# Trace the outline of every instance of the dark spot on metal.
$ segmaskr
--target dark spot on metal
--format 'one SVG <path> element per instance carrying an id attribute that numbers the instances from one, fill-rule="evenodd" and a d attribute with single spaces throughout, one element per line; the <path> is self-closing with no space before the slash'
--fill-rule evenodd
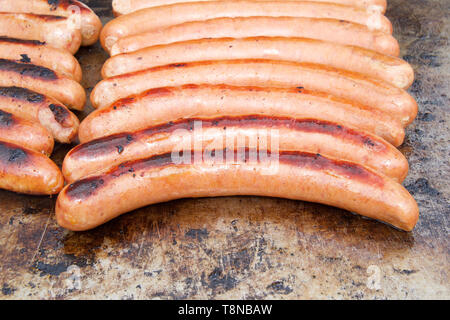
<path id="1" fill-rule="evenodd" d="M 56 73 L 50 69 L 44 67 L 31 64 L 15 62 L 15 61 L 4 59 L 0 59 L 0 70 L 8 72 L 12 72 L 22 75 L 20 76 L 24 76 L 46 80 L 54 80 L 58 79 Z"/>
<path id="2" fill-rule="evenodd" d="M 2 287 L 2 294 L 5 295 L 11 295 L 15 290 L 16 292 L 16 289 L 11 287 L 6 283 L 4 283 Z"/>
<path id="3" fill-rule="evenodd" d="M 0 87 L 0 96 L 9 97 L 7 98 L 12 98 L 24 101 L 27 101 L 31 103 L 40 103 L 44 101 L 45 100 L 45 96 L 41 94 L 25 88 L 17 87 L 14 86 L 10 87 Z"/>
<path id="4" fill-rule="evenodd" d="M 31 60 L 28 56 L 27 54 L 22 54 L 20 55 L 21 57 L 22 58 L 18 61 L 25 63 L 30 63 L 31 61 Z"/>
<path id="5" fill-rule="evenodd" d="M 191 238 L 193 239 L 197 239 L 199 242 L 202 241 L 209 236 L 209 233 L 206 228 L 202 228 L 204 229 L 191 229 L 185 233 L 185 237 Z"/>
<path id="6" fill-rule="evenodd" d="M 440 192 L 434 188 L 430 186 L 428 180 L 424 178 L 420 178 L 415 181 L 415 182 L 410 184 L 406 186 L 406 188 L 412 195 L 417 194 L 426 194 L 432 196 L 440 196 Z"/>
<path id="7" fill-rule="evenodd" d="M 266 287 L 266 289 L 275 291 L 276 293 L 283 294 L 288 294 L 292 292 L 293 290 L 292 288 L 286 285 L 285 285 L 283 280 L 278 280 L 271 283 L 271 284 Z"/>
<path id="8" fill-rule="evenodd" d="M 394 272 L 401 274 L 408 275 L 412 274 L 417 272 L 417 270 L 410 270 L 402 269 L 404 270 L 393 268 Z"/>
<path id="9" fill-rule="evenodd" d="M 238 281 L 235 278 L 228 274 L 223 274 L 223 270 L 220 268 L 216 267 L 208 276 L 208 285 L 211 289 L 215 290 L 219 287 L 221 287 L 226 290 L 230 290 L 237 286 Z M 202 275 L 204 279 L 204 274 L 202 274 Z"/>

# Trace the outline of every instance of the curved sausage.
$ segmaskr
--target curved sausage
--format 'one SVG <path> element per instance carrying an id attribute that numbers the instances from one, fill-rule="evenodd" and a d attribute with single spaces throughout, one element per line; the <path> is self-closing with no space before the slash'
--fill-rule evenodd
<path id="1" fill-rule="evenodd" d="M 0 108 L 6 111 L 28 120 L 38 122 L 47 129 L 58 142 L 65 143 L 71 143 L 77 135 L 78 131 L 79 123 L 77 116 L 70 111 L 63 104 L 52 98 L 25 88 L 15 87 L 0 87 Z"/>
<path id="2" fill-rule="evenodd" d="M 26 120 L 4 110 L 3 111 L 0 104 L 0 140 L 10 142 L 44 154 L 48 156 L 52 153 L 54 145 L 54 140 L 48 130 L 38 123 Z"/>
<path id="3" fill-rule="evenodd" d="M 151 46 L 183 41 L 210 38 L 241 38 L 262 36 L 281 37 L 298 37 L 309 38 L 357 46 L 394 56 L 399 56 L 399 45 L 396 39 L 390 34 L 369 30 L 366 26 L 342 20 L 298 17 L 260 17 L 219 18 L 202 21 L 194 21 L 166 27 L 122 38 L 115 42 L 110 51 L 111 56 L 134 51 Z"/>
<path id="4" fill-rule="evenodd" d="M 152 156 L 158 154 L 194 148 L 204 148 L 212 144 L 217 144 L 222 148 L 227 148 L 227 142 L 233 142 L 237 139 L 249 139 L 260 149 L 263 145 L 276 144 L 281 151 L 301 151 L 313 153 L 318 153 L 338 159 L 346 160 L 365 165 L 400 182 L 405 178 L 408 170 L 408 164 L 404 156 L 394 147 L 382 139 L 367 132 L 361 131 L 330 122 L 316 119 L 297 119 L 293 118 L 261 115 L 250 115 L 238 117 L 191 118 L 149 127 L 138 131 L 121 133 L 97 139 L 77 146 L 68 153 L 64 159 L 62 172 L 65 178 L 69 183 L 93 173 L 103 172 L 112 166 L 116 166 L 123 162 Z"/>
<path id="5" fill-rule="evenodd" d="M 142 9 L 152 7 L 177 3 L 184 2 L 190 2 L 185 0 L 112 0 L 113 12 L 115 16 L 126 14 Z M 308 0 L 314 2 L 327 2 L 358 7 L 359 8 L 372 10 L 384 13 L 386 9 L 387 5 L 386 0 Z M 212 1 L 210 0 L 194 0 L 197 1 Z M 255 0 L 258 1 L 269 1 L 267 0 Z M 225 0 L 228 1 L 233 1 L 231 0 Z"/>
<path id="6" fill-rule="evenodd" d="M 78 29 L 81 29 L 82 41 L 82 45 L 86 46 L 94 44 L 98 40 L 102 24 L 98 16 L 86 5 L 79 1 L 73 0 L 0 0 L 0 7 L 2 11 L 17 12 L 21 12 L 25 13 L 30 12 L 36 14 L 54 15 L 72 18 Z"/>
<path id="7" fill-rule="evenodd" d="M 324 94 L 309 91 L 301 88 L 245 87 L 237 87 L 222 85 L 187 85 L 178 87 L 155 88 L 137 95 L 131 96 L 115 102 L 107 108 L 99 109 L 88 115 L 80 125 L 79 138 L 81 143 L 101 137 L 117 133 L 142 129 L 151 125 L 169 122 L 182 118 L 197 117 L 215 117 L 220 115 L 239 116 L 253 114 L 272 116 L 285 116 L 299 118 L 313 118 L 338 123 L 370 132 L 383 138 L 396 146 L 400 145 L 404 138 L 404 130 L 400 122 L 377 110 L 369 109 L 352 101 L 343 100 Z"/>
<path id="8" fill-rule="evenodd" d="M 92 105 L 97 108 L 103 108 L 122 98 L 153 88 L 168 86 L 176 86 L 195 83 L 218 84 L 225 84 L 241 86 L 250 85 L 272 87 L 296 87 L 300 86 L 312 91 L 325 92 L 338 97 L 353 101 L 377 110 L 381 110 L 398 119 L 405 125 L 412 122 L 417 113 L 417 103 L 406 91 L 381 81 L 358 74 L 321 65 L 273 60 L 256 60 L 247 60 L 205 61 L 200 62 L 184 63 L 152 68 L 103 80 L 96 85 L 91 94 Z"/>
<path id="9" fill-rule="evenodd" d="M 24 40 L 15 38 L 1 37 L 0 35 L 0 58 L 5 59 L 14 60 L 18 62 L 25 62 L 45 67 L 53 70 L 64 76 L 80 82 L 82 78 L 82 71 L 80 65 L 75 57 L 71 54 L 64 50 L 48 46 L 44 43 L 36 40 Z"/>
<path id="10" fill-rule="evenodd" d="M 103 47 L 109 52 L 113 44 L 120 38 L 190 21 L 205 20 L 222 17 L 277 16 L 324 18 L 330 18 L 348 21 L 366 25 L 369 29 L 392 33 L 392 25 L 386 17 L 379 13 L 360 9 L 353 7 L 321 2 L 274 1 L 256 2 L 252 1 L 214 1 L 210 2 L 189 2 L 143 9 L 117 18 L 107 23 L 101 31 L 100 40 Z"/>
<path id="11" fill-rule="evenodd" d="M 395 181 L 364 166 L 346 161 L 329 158 L 321 155 L 294 151 L 274 153 L 269 152 L 264 157 L 264 152 L 217 150 L 213 153 L 206 152 L 197 158 L 186 149 L 185 161 L 180 161 L 170 153 L 162 154 L 143 159 L 123 163 L 102 174 L 88 177 L 65 187 L 58 196 L 55 208 L 58 225 L 68 229 L 78 231 L 90 229 L 102 224 L 124 213 L 147 205 L 181 198 L 244 195 L 266 196 L 316 202 L 337 207 L 388 223 L 398 228 L 409 231 L 414 227 L 418 219 L 418 206 L 407 190 Z"/>
<path id="12" fill-rule="evenodd" d="M 71 79 L 66 78 L 47 68 L 27 63 L 16 62 L 12 60 L 0 59 L 0 86 L 12 86 L 23 87 L 52 97 L 70 107 L 77 110 L 83 110 L 86 100 L 86 94 L 82 86 L 77 82 Z"/>
<path id="13" fill-rule="evenodd" d="M 61 172 L 54 162 L 44 155 L 38 152 L 4 141 L 0 141 L 0 189 L 3 189 L 20 193 L 38 195 L 50 195 L 57 194 L 64 187 L 64 180 Z"/>
<path id="14" fill-rule="evenodd" d="M 321 64 L 344 70 L 360 73 L 366 76 L 379 79 L 404 89 L 409 87 L 414 79 L 414 72 L 411 66 L 405 61 L 398 58 L 377 53 L 377 52 L 353 46 L 344 45 L 318 40 L 303 38 L 264 37 L 236 39 L 232 38 L 206 39 L 188 41 L 150 47 L 133 52 L 119 55 L 109 58 L 102 67 L 102 76 L 106 78 L 159 66 L 177 63 L 216 60 L 241 59 L 268 59 Z"/>
<path id="15" fill-rule="evenodd" d="M 42 15 L 27 13 L 18 13 L 0 12 L 0 36 L 30 40 L 36 40 L 47 43 L 50 46 L 66 50 L 73 54 L 78 51 L 81 44 L 81 33 L 72 21 L 65 17 L 48 15 Z"/>

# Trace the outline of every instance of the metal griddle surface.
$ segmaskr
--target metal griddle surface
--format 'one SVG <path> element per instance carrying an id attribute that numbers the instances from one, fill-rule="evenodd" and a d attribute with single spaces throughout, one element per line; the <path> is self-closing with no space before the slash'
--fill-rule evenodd
<path id="1" fill-rule="evenodd" d="M 379 298 L 450 298 L 448 220 L 450 212 L 449 161 L 449 54 L 450 2 L 446 0 L 390 0 L 387 15 L 393 23 L 396 36 L 401 45 L 401 55 L 413 65 L 416 71 L 416 80 L 410 90 L 419 102 L 420 112 L 416 121 L 408 128 L 406 141 L 401 149 L 410 162 L 410 173 L 404 184 L 419 203 L 421 214 L 419 222 L 413 232 L 407 233 L 338 209 L 306 202 L 254 197 L 233 197 L 209 199 L 186 199 L 150 206 L 122 216 L 94 230 L 76 233 L 62 229 L 56 223 L 54 215 L 55 198 L 26 196 L 0 190 L 0 299 L 24 298 L 31 299 L 113 298 L 124 299 L 160 298 L 164 299 L 227 298 L 281 298 L 285 299 L 308 298 Z M 107 57 L 98 44 L 89 48 L 82 48 L 77 55 L 85 72 L 83 84 L 89 93 L 100 78 L 100 67 Z M 85 0 L 106 22 L 112 18 L 110 0 Z M 58 145 L 53 158 L 59 165 L 70 146 Z M 88 107 L 82 118 L 93 108 Z"/>

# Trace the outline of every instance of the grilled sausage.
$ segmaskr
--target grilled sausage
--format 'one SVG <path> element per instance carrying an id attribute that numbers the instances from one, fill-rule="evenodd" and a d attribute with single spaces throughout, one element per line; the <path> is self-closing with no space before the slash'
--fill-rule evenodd
<path id="1" fill-rule="evenodd" d="M 38 122 L 47 129 L 58 142 L 65 143 L 71 143 L 77 135 L 79 124 L 78 118 L 62 104 L 54 99 L 44 95 L 24 88 L 16 87 L 0 87 L 0 106 L 3 110 L 14 114 L 27 120 Z"/>
<path id="2" fill-rule="evenodd" d="M 27 63 L 16 62 L 12 60 L 0 59 L 0 86 L 12 86 L 23 87 L 52 97 L 70 107 L 77 110 L 83 110 L 86 100 L 86 95 L 82 86 L 77 82 L 71 79 L 63 77 L 52 70 L 47 68 Z"/>
<path id="3" fill-rule="evenodd" d="M 377 12 L 368 11 L 352 7 L 328 3 L 316 2 L 276 1 L 259 2 L 251 1 L 213 1 L 209 2 L 195 2 L 181 3 L 144 9 L 121 16 L 107 23 L 101 32 L 100 39 L 102 46 L 109 52 L 113 44 L 120 38 L 190 21 L 205 20 L 222 17 L 277 16 L 324 18 L 330 18 L 348 21 L 366 25 L 369 29 L 392 33 L 392 25 L 386 17 Z"/>
<path id="4" fill-rule="evenodd" d="M 243 86 L 247 85 L 281 87 L 303 87 L 309 90 L 324 92 L 362 104 L 366 105 L 373 109 L 381 110 L 398 119 L 405 125 L 410 123 L 417 114 L 417 103 L 407 92 L 384 82 L 357 74 L 320 65 L 283 61 L 257 60 L 243 60 L 209 61 L 176 64 L 148 69 L 141 71 L 109 78 L 98 83 L 91 94 L 91 101 L 94 107 L 102 108 L 111 104 L 117 100 L 153 88 L 167 86 L 176 86 L 193 83 L 224 84 Z"/>
<path id="5" fill-rule="evenodd" d="M 47 43 L 50 46 L 66 50 L 73 54 L 79 49 L 81 42 L 81 32 L 69 18 L 58 16 L 42 15 L 27 13 L 18 13 L 0 12 L 0 36 L 30 40 L 36 40 Z"/>
<path id="6" fill-rule="evenodd" d="M 113 12 L 115 16 L 126 14 L 142 9 L 152 7 L 177 3 L 184 2 L 190 2 L 185 0 L 112 0 Z M 359 8 L 372 10 L 384 13 L 387 5 L 386 0 L 308 0 L 314 2 L 327 2 L 358 7 Z M 194 0 L 197 1 L 212 1 L 210 0 Z M 256 0 L 259 1 L 268 1 L 266 0 Z M 225 0 L 228 1 L 233 1 L 231 0 Z"/>
<path id="7" fill-rule="evenodd" d="M 221 115 L 238 116 L 253 114 L 272 116 L 285 116 L 299 118 L 313 118 L 338 123 L 370 132 L 383 138 L 396 146 L 400 145 L 404 138 L 404 131 L 400 122 L 377 110 L 369 109 L 356 103 L 300 88 L 246 87 L 237 87 L 222 85 L 186 85 L 179 87 L 154 88 L 139 95 L 131 96 L 118 101 L 106 108 L 97 110 L 90 114 L 80 125 L 79 138 L 82 143 L 101 137 L 121 132 L 142 129 L 151 125 L 163 123 L 183 118 L 196 117 L 213 117 Z"/>
<path id="8" fill-rule="evenodd" d="M 54 146 L 54 140 L 48 130 L 38 123 L 29 121 L 5 111 L 0 107 L 0 140 L 16 144 L 24 147 L 44 154 L 48 156 L 51 154 Z"/>
<path id="9" fill-rule="evenodd" d="M 152 156 L 158 154 L 200 147 L 200 149 L 214 143 L 218 144 L 222 148 L 226 148 L 229 141 L 233 142 L 237 139 L 247 139 L 255 143 L 258 148 L 265 146 L 276 144 L 281 151 L 301 151 L 313 153 L 318 153 L 335 158 L 362 164 L 401 182 L 406 176 L 408 169 L 408 164 L 404 156 L 394 147 L 382 139 L 369 133 L 326 121 L 314 119 L 298 119 L 286 117 L 252 115 L 237 117 L 225 117 L 184 119 L 146 128 L 142 130 L 131 132 L 125 132 L 91 141 L 77 146 L 66 155 L 63 164 L 63 175 L 69 183 L 91 174 L 105 171 L 109 167 L 118 165 L 123 162 Z"/>
<path id="10" fill-rule="evenodd" d="M 255 17 L 220 18 L 203 21 L 192 21 L 130 36 L 119 39 L 111 48 L 111 56 L 134 51 L 151 46 L 183 41 L 210 38 L 222 38 L 226 37 L 239 38 L 262 36 L 287 37 L 300 37 L 316 39 L 361 47 L 394 56 L 399 56 L 399 45 L 396 39 L 390 34 L 369 30 L 366 26 L 342 20 L 298 17 Z"/>
<path id="11" fill-rule="evenodd" d="M 21 12 L 25 13 L 29 12 L 37 14 L 52 15 L 67 17 L 71 18 L 78 29 L 81 29 L 82 41 L 82 45 L 93 45 L 98 39 L 102 25 L 98 16 L 86 5 L 79 1 L 73 0 L 0 0 L 0 7 L 2 11 L 17 12 Z"/>
<path id="12" fill-rule="evenodd" d="M 0 141 L 0 188 L 20 193 L 39 195 L 51 195 L 56 194 L 61 190 L 64 185 L 64 179 L 61 172 L 54 162 L 44 155 L 40 153 L 9 142 Z"/>
<path id="13" fill-rule="evenodd" d="M 382 80 L 401 88 L 408 88 L 414 80 L 414 72 L 411 66 L 405 61 L 398 58 L 377 53 L 373 51 L 353 46 L 341 45 L 335 43 L 305 38 L 256 37 L 239 39 L 228 38 L 195 40 L 150 47 L 133 52 L 119 55 L 112 57 L 105 62 L 102 69 L 102 75 L 106 78 L 159 66 L 177 63 L 216 60 L 239 59 L 268 59 L 322 64 L 340 69 L 359 73 Z"/>
<path id="14" fill-rule="evenodd" d="M 263 152 L 224 150 L 216 150 L 211 158 L 207 152 L 196 157 L 186 151 L 187 158 L 184 154 L 181 162 L 170 153 L 162 154 L 143 159 L 123 163 L 102 174 L 87 177 L 65 187 L 58 196 L 55 208 L 58 225 L 68 229 L 78 231 L 91 229 L 124 213 L 147 205 L 181 198 L 247 195 L 278 197 L 315 202 L 338 207 L 372 218 L 383 221 L 403 230 L 412 230 L 418 219 L 418 206 L 407 190 L 395 181 L 364 166 L 346 161 L 329 158 L 319 154 L 291 151 L 275 153 L 268 152 L 266 157 Z"/>
<path id="15" fill-rule="evenodd" d="M 82 73 L 81 68 L 76 58 L 65 50 L 51 47 L 42 42 L 35 40 L 23 40 L 15 38 L 0 37 L 0 58 L 5 59 L 13 60 L 20 62 L 30 63 L 51 69 L 66 77 L 70 78 L 78 82 L 80 82 L 82 78 Z"/>

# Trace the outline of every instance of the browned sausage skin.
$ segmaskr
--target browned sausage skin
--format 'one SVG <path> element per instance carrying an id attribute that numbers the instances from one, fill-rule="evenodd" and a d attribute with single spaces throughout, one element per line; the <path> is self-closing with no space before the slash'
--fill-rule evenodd
<path id="1" fill-rule="evenodd" d="M 0 188 L 3 189 L 20 193 L 38 195 L 51 195 L 56 194 L 61 190 L 64 185 L 64 180 L 62 174 L 57 166 L 46 156 L 38 152 L 10 143 L 4 141 L 0 141 Z"/>
<path id="2" fill-rule="evenodd" d="M 76 115 L 69 110 L 63 104 L 52 98 L 25 88 L 17 87 L 0 87 L 0 108 L 27 120 L 38 122 L 47 129 L 58 142 L 65 143 L 71 143 L 78 133 L 79 121 Z"/>
<path id="3" fill-rule="evenodd" d="M 78 82 L 64 77 L 58 74 L 54 71 L 50 69 L 28 63 L 23 63 L 5 59 L 0 59 L 0 86 L 13 86 L 22 87 L 50 96 L 55 99 L 76 110 L 82 110 L 85 104 L 86 96 L 84 89 Z"/>
<path id="4" fill-rule="evenodd" d="M 411 85 L 414 79 L 414 72 L 411 66 L 404 60 L 358 47 L 338 44 L 332 42 L 303 38 L 270 37 L 236 38 L 224 38 L 193 40 L 149 47 L 134 52 L 113 56 L 106 61 L 102 69 L 102 74 L 105 78 L 138 71 L 154 67 L 178 63 L 216 60 L 249 59 L 268 59 L 286 61 L 314 63 L 354 72 L 385 81 L 400 88 L 406 89 Z"/>
<path id="5" fill-rule="evenodd" d="M 335 123 L 314 119 L 298 119 L 287 117 L 250 115 L 238 117 L 225 117 L 184 119 L 147 128 L 139 131 L 122 133 L 98 139 L 79 145 L 70 151 L 66 156 L 63 163 L 63 174 L 69 183 L 93 173 L 105 170 L 122 162 L 144 158 L 157 154 L 170 152 L 185 147 L 194 148 L 212 143 L 219 143 L 222 148 L 226 148 L 226 141 L 234 141 L 245 137 L 252 141 L 268 144 L 272 142 L 278 144 L 280 150 L 302 151 L 314 153 L 318 153 L 338 159 L 347 160 L 365 165 L 394 179 L 401 182 L 407 174 L 408 164 L 403 155 L 394 147 L 382 139 L 367 132 L 355 130 Z"/>
<path id="6" fill-rule="evenodd" d="M 81 32 L 70 19 L 65 17 L 49 15 L 43 15 L 28 13 L 22 13 L 0 12 L 0 36 L 30 40 L 37 40 L 42 42 L 46 42 L 50 46 L 66 50 L 73 54 L 78 51 L 81 44 Z"/>
<path id="7" fill-rule="evenodd" d="M 154 30 L 122 38 L 113 45 L 110 52 L 111 56 L 123 53 L 131 52 L 148 47 L 176 42 L 209 38 L 242 38 L 263 36 L 274 37 L 298 37 L 315 39 L 334 42 L 340 44 L 357 46 L 394 56 L 399 56 L 399 45 L 396 39 L 390 34 L 371 30 L 366 26 L 342 20 L 323 18 L 287 17 L 261 17 L 249 17 L 219 18 L 207 20 L 187 22 Z"/>
<path id="8" fill-rule="evenodd" d="M 32 40 L 24 40 L 15 38 L 1 37 L 0 35 L 0 58 L 29 63 L 45 67 L 54 70 L 62 75 L 72 79 L 78 82 L 80 82 L 82 78 L 82 73 L 80 65 L 75 57 L 65 50 L 60 49 L 48 46 L 43 42 Z"/>
<path id="9" fill-rule="evenodd" d="M 257 2 L 253 1 L 235 1 L 229 2 L 213 1 L 211 2 L 197 2 L 179 3 L 171 5 L 148 8 L 136 11 L 119 17 L 107 23 L 102 30 L 100 36 L 100 41 L 102 45 L 108 52 L 117 40 L 124 37 L 191 21 L 206 20 L 215 18 L 230 17 L 271 16 L 277 17 L 282 16 L 320 18 L 329 18 L 348 21 L 365 25 L 372 30 L 392 33 L 392 26 L 388 19 L 378 12 L 368 11 L 354 7 L 322 2 L 272 1 Z"/>
<path id="10" fill-rule="evenodd" d="M 36 14 L 53 15 L 67 17 L 71 18 L 77 29 L 81 29 L 82 43 L 84 46 L 94 44 L 98 39 L 102 25 L 98 16 L 86 5 L 79 1 L 73 0 L 0 0 L 0 7 L 2 11 L 17 12 L 23 12 L 21 13 L 31 12 Z"/>
<path id="11" fill-rule="evenodd" d="M 3 110 L 0 105 L 0 140 L 9 142 L 31 149 L 49 156 L 52 152 L 54 145 L 54 140 L 48 130 L 38 123 L 29 121 L 16 116 Z"/>
<path id="12" fill-rule="evenodd" d="M 117 16 L 130 13 L 142 9 L 152 7 L 177 3 L 184 2 L 190 2 L 185 0 L 113 0 L 112 3 L 113 9 L 113 13 Z M 359 8 L 377 11 L 384 13 L 386 9 L 387 5 L 386 0 L 308 0 L 314 2 L 326 2 L 359 7 Z M 213 1 L 211 0 L 195 0 L 198 1 Z M 258 1 L 269 1 L 267 0 L 255 0 Z M 234 1 L 232 0 L 224 0 L 227 1 Z M 290 0 L 293 1 L 298 1 L 296 0 Z"/>
<path id="13" fill-rule="evenodd" d="M 88 177 L 66 186 L 59 195 L 55 207 L 57 222 L 64 228 L 79 231 L 93 228 L 124 213 L 150 204 L 182 198 L 248 195 L 278 197 L 315 202 L 335 206 L 369 217 L 383 221 L 403 230 L 411 230 L 418 220 L 418 207 L 411 195 L 398 183 L 363 166 L 350 162 L 325 157 L 321 155 L 302 152 L 280 152 L 275 155 L 267 151 L 268 157 L 260 156 L 265 152 L 255 154 L 258 158 L 252 160 L 252 153 L 247 150 L 244 154 L 231 150 L 215 150 L 214 154 L 205 151 L 202 159 L 196 161 L 194 153 L 186 153 L 188 161 L 175 161 L 171 152 L 142 159 L 123 163 L 102 174 Z M 223 160 L 218 154 L 227 155 Z M 205 160 L 205 154 L 213 156 Z"/>
<path id="14" fill-rule="evenodd" d="M 122 98 L 154 88 L 169 86 L 177 86 L 194 83 L 215 84 L 224 84 L 236 86 L 284 87 L 303 87 L 311 91 L 325 92 L 331 95 L 365 105 L 374 110 L 380 110 L 400 121 L 404 125 L 411 123 L 417 114 L 417 102 L 404 90 L 382 81 L 359 74 L 322 65 L 275 60 L 259 59 L 247 59 L 243 60 L 227 60 L 205 61 L 175 64 L 147 69 L 106 79 L 98 83 L 90 95 L 92 104 L 96 108 L 103 108 Z"/>

